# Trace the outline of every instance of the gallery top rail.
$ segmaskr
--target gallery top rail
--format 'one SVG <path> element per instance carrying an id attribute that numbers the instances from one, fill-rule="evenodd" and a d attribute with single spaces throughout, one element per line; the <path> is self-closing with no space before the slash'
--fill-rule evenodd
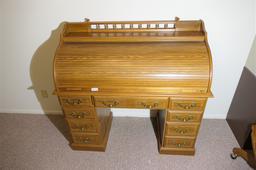
<path id="1" fill-rule="evenodd" d="M 187 20 L 182 21 L 177 18 L 174 20 L 150 21 L 89 21 L 87 18 L 85 22 L 69 22 L 65 23 L 64 31 L 62 36 L 63 42 L 126 42 L 158 42 L 165 41 L 163 42 L 182 41 L 205 41 L 205 34 L 203 22 L 202 20 Z"/>

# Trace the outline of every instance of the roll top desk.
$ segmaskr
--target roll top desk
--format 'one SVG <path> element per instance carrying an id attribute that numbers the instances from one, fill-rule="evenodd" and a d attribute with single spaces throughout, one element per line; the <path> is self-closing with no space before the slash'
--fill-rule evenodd
<path id="1" fill-rule="evenodd" d="M 82 150 L 105 151 L 112 120 L 111 108 L 136 108 L 157 110 L 157 121 L 159 152 L 167 154 L 193 155 L 195 151 L 195 145 L 196 139 L 207 100 L 212 94 L 210 90 L 212 75 L 212 67 L 211 54 L 202 20 L 182 21 L 177 18 L 172 21 L 116 21 L 92 22 L 88 20 L 84 22 L 74 23 L 65 23 L 58 48 L 57 48 L 54 60 L 54 76 L 56 91 L 69 127 L 72 138 L 70 144 L 73 149 Z"/>

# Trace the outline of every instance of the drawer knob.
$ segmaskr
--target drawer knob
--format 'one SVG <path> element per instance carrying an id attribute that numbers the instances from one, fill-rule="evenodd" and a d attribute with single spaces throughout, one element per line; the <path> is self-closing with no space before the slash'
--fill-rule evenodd
<path id="1" fill-rule="evenodd" d="M 141 104 L 144 108 L 148 108 L 149 109 L 154 108 L 158 106 L 158 103 L 154 103 L 153 105 L 147 104 L 143 102 L 141 102 Z"/>

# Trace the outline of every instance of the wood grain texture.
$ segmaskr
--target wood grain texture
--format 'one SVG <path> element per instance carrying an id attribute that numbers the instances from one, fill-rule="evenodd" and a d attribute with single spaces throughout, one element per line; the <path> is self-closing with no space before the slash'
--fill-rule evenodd
<path id="1" fill-rule="evenodd" d="M 95 87 L 99 88 L 99 92 L 118 92 L 122 93 L 136 91 L 136 89 L 141 88 L 145 89 L 152 88 L 152 92 L 156 90 L 160 91 L 164 90 L 168 94 L 172 94 L 175 87 L 190 87 L 193 92 L 204 93 L 207 91 L 209 78 L 209 61 L 206 47 L 205 47 L 204 43 L 150 43 L 126 44 L 64 44 L 57 52 L 55 71 L 57 72 L 56 77 L 56 82 L 59 87 L 83 87 L 84 89 L 89 91 L 91 87 Z M 172 87 L 168 93 L 168 87 Z M 195 87 L 194 92 L 191 87 Z"/>
<path id="2" fill-rule="evenodd" d="M 105 150 L 111 121 L 106 121 L 112 119 L 109 108 L 142 108 L 160 110 L 157 115 L 158 123 L 158 140 L 160 153 L 193 155 L 195 151 L 194 146 L 207 100 L 212 94 L 210 89 L 212 78 L 212 63 L 211 54 L 203 21 L 199 20 L 191 21 L 181 21 L 177 18 L 172 21 L 99 21 L 93 22 L 89 21 L 78 23 L 66 23 L 61 36 L 60 44 L 56 51 L 54 62 L 54 76 L 56 91 L 66 115 L 73 139 L 70 146 L 74 149 L 85 150 Z"/>

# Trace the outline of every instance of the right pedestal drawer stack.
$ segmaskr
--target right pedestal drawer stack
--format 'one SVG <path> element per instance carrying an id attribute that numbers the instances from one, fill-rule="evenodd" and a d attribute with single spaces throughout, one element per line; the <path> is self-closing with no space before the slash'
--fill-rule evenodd
<path id="1" fill-rule="evenodd" d="M 159 125 L 164 129 L 161 135 L 162 140 L 160 146 L 160 153 L 164 153 L 194 155 L 195 151 L 195 144 L 202 117 L 206 102 L 207 98 L 170 98 L 169 108 L 165 111 L 160 112 L 159 116 L 160 120 Z"/>

